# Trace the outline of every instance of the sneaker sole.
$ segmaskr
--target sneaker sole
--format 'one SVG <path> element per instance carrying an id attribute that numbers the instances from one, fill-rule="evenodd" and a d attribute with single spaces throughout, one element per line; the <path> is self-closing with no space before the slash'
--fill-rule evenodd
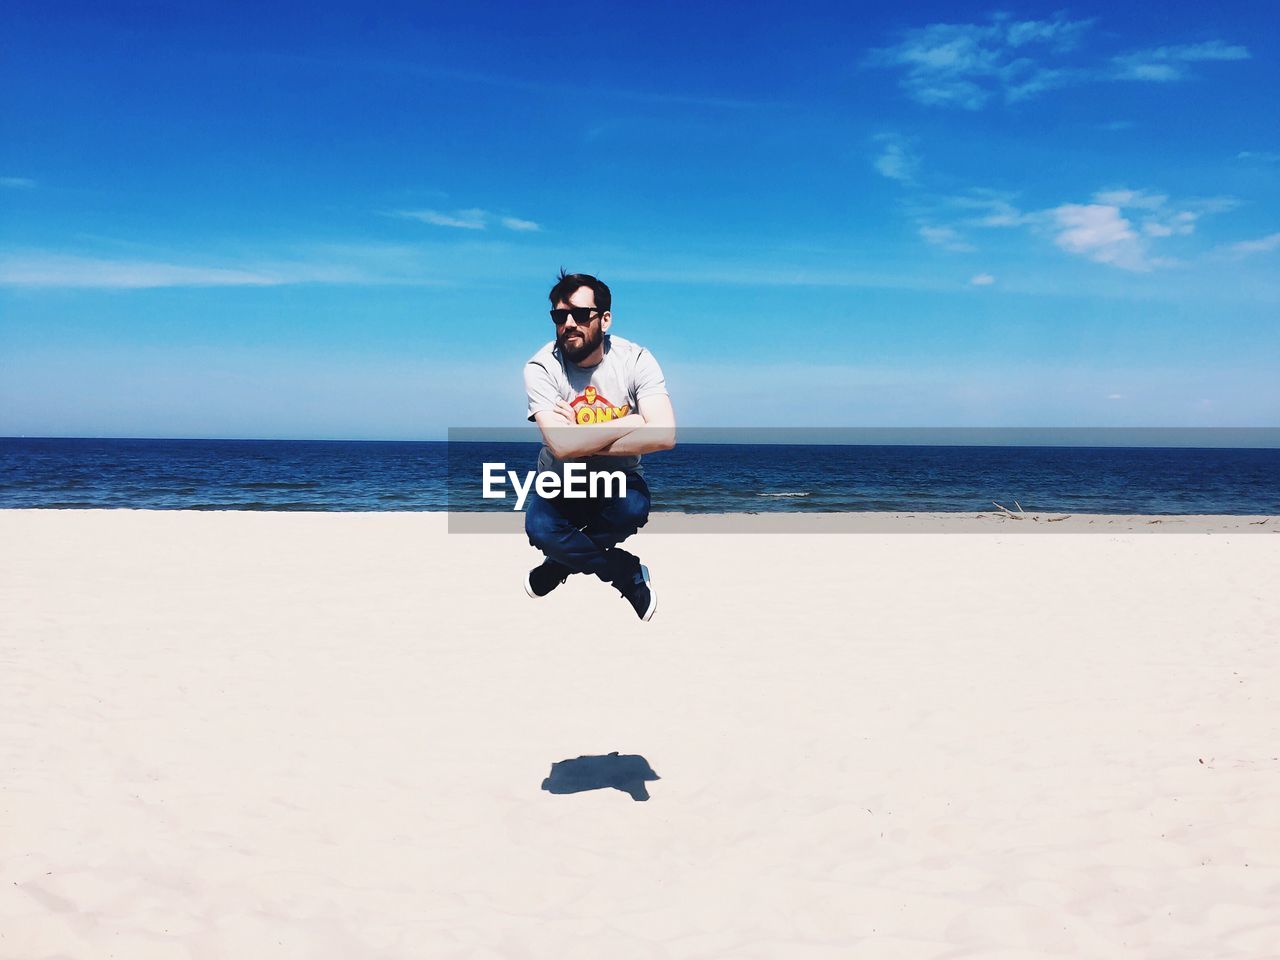
<path id="1" fill-rule="evenodd" d="M 526 572 L 526 576 L 524 579 L 524 588 L 527 595 L 531 598 L 536 599 L 540 599 L 538 595 L 533 590 L 530 580 L 530 574 Z"/>
<path id="2" fill-rule="evenodd" d="M 650 591 L 650 601 L 649 605 L 641 619 L 642 621 L 647 622 L 651 620 L 656 611 L 656 594 L 653 589 L 652 582 L 648 568 L 642 564 L 641 569 L 643 579 L 648 586 Z"/>

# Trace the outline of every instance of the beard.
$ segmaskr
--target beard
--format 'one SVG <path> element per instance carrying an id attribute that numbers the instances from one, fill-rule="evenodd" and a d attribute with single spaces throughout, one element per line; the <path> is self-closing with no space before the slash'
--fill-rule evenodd
<path id="1" fill-rule="evenodd" d="M 576 363 L 587 357 L 599 347 L 603 339 L 603 331 L 598 323 L 593 322 L 586 329 L 578 328 L 574 331 L 563 331 L 557 335 L 556 344 L 562 355 L 572 362 Z M 571 337 L 571 333 L 579 333 L 581 337 Z"/>

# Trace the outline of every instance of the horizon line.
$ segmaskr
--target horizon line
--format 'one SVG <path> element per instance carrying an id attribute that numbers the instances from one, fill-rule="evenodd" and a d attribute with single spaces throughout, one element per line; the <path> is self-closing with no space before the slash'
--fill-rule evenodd
<path id="1" fill-rule="evenodd" d="M 905 446 L 928 447 L 1037 447 L 1139 449 L 1280 449 L 1280 427 L 719 427 L 686 427 L 678 432 L 693 433 L 696 439 L 678 439 L 678 446 Z M 428 437 L 412 439 L 355 437 L 121 436 L 17 435 L 0 436 L 0 441 L 65 441 L 283 443 L 347 443 L 420 444 L 541 443 L 534 426 L 523 428 L 450 428 L 445 437 Z M 465 435 L 454 439 L 447 435 L 457 430 Z M 740 433 L 751 433 L 749 438 L 734 439 Z M 713 436 L 696 440 L 699 433 Z M 488 431 L 495 436 L 475 436 Z"/>

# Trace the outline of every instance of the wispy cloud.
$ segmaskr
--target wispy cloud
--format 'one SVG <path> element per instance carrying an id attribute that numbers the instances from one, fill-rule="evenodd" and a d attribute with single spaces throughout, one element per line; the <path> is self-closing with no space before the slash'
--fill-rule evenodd
<path id="1" fill-rule="evenodd" d="M 959 234 L 953 227 L 942 225 L 934 225 L 926 224 L 920 226 L 918 232 L 920 236 L 930 244 L 952 252 L 973 252 L 976 248 Z"/>
<path id="2" fill-rule="evenodd" d="M 1202 217 L 1236 208 L 1238 201 L 1231 197 L 1211 197 L 1173 201 L 1166 194 L 1126 187 L 1113 187 L 1095 192 L 1088 200 L 1064 203 L 1047 209 L 1023 210 L 1015 202 L 1016 194 L 976 188 L 965 194 L 940 199 L 926 213 L 929 226 L 920 230 L 923 240 L 950 249 L 976 249 L 960 231 L 970 232 L 981 229 L 1024 228 L 1039 236 L 1048 236 L 1059 249 L 1120 269 L 1144 272 L 1176 262 L 1168 256 L 1157 255 L 1157 244 L 1169 238 L 1192 236 Z"/>
<path id="3" fill-rule="evenodd" d="M 1115 205 L 1095 204 L 1064 204 L 1051 211 L 1058 230 L 1054 240 L 1057 245 L 1068 252 L 1085 256 L 1094 261 L 1134 271 L 1149 271 L 1154 265 L 1140 236 Z"/>
<path id="4" fill-rule="evenodd" d="M 15 189 L 27 189 L 35 187 L 36 183 L 33 179 L 24 177 L 4 176 L 0 178 L 0 187 Z"/>
<path id="5" fill-rule="evenodd" d="M 1165 206 L 1168 200 L 1168 196 L 1124 188 L 1101 191 L 1095 193 L 1093 198 L 1096 203 L 1117 206 L 1121 206 L 1151 210 L 1156 210 Z"/>
<path id="6" fill-rule="evenodd" d="M 1015 194 L 981 188 L 972 190 L 967 194 L 948 198 L 945 205 L 967 212 L 961 222 L 966 226 L 988 228 L 1004 228 L 1021 226 L 1034 221 L 1034 215 L 1021 211 L 1012 201 L 1017 198 Z"/>
<path id="7" fill-rule="evenodd" d="M 0 286 L 56 288 L 138 289 L 169 287 L 273 286 L 302 283 L 339 283 L 362 282 L 360 275 L 341 265 L 309 264 L 277 264 L 265 268 L 184 264 L 150 260 L 125 260 L 36 252 L 0 255 Z"/>
<path id="8" fill-rule="evenodd" d="M 1230 245 L 1226 248 L 1226 252 L 1235 257 L 1243 257 L 1263 253 L 1271 252 L 1280 248 L 1280 232 L 1276 232 L 1255 240 L 1238 242 Z"/>
<path id="9" fill-rule="evenodd" d="M 983 273 L 973 276 L 969 281 L 972 286 L 988 286 L 992 285 L 996 282 L 996 278 L 992 275 L 987 273 Z"/>
<path id="10" fill-rule="evenodd" d="M 917 195 L 910 206 L 911 215 L 915 218 L 918 236 L 928 244 L 951 252 L 962 253 L 975 252 L 978 248 L 971 237 L 974 230 L 1001 227 L 1019 227 L 1032 223 L 1038 215 L 1024 212 L 1014 205 L 1015 194 L 994 190 L 975 188 L 964 195 L 935 197 Z"/>
<path id="11" fill-rule="evenodd" d="M 881 147 L 873 162 L 874 168 L 885 177 L 906 184 L 914 184 L 920 165 L 920 158 L 908 140 L 896 134 L 882 134 L 873 138 Z"/>
<path id="12" fill-rule="evenodd" d="M 1121 188 L 1097 192 L 1093 198 L 1095 203 L 1111 205 L 1129 210 L 1139 219 L 1142 232 L 1149 237 L 1188 236 L 1195 232 L 1198 221 L 1204 216 L 1229 211 L 1240 205 L 1236 198 L 1223 196 L 1193 199 L 1174 204 L 1163 194 Z"/>
<path id="13" fill-rule="evenodd" d="M 536 232 L 541 229 L 539 224 L 534 221 L 512 217 L 502 217 L 501 224 L 508 229 L 520 232 Z"/>
<path id="14" fill-rule="evenodd" d="M 482 230 L 486 228 L 487 213 L 483 210 L 477 209 L 462 210 L 451 213 L 445 213 L 430 209 L 397 211 L 397 215 L 409 219 L 414 219 L 426 223 L 438 226 L 472 230 Z"/>
<path id="15" fill-rule="evenodd" d="M 1191 236 L 1202 216 L 1232 209 L 1239 203 L 1232 197 L 1212 197 L 1172 203 L 1167 195 L 1122 187 L 1095 192 L 1089 204 L 1064 204 L 1048 212 L 1056 228 L 1055 243 L 1068 252 L 1083 255 L 1097 262 L 1133 271 L 1146 271 L 1174 263 L 1170 258 L 1155 256 L 1152 251 L 1154 241 L 1166 238 Z"/>
<path id="16" fill-rule="evenodd" d="M 1112 59 L 1115 79 L 1163 82 L 1182 80 L 1188 75 L 1188 64 L 1211 61 L 1237 61 L 1251 58 L 1246 47 L 1215 40 L 1198 44 L 1165 46 L 1123 54 Z"/>
<path id="17" fill-rule="evenodd" d="M 868 64 L 901 71 L 900 86 L 909 97 L 924 105 L 980 110 L 994 100 L 1012 103 L 1028 100 L 1054 89 L 1089 82 L 1132 80 L 1167 82 L 1185 79 L 1192 63 L 1249 59 L 1246 47 L 1215 40 L 1195 44 L 1164 46 L 1120 54 L 1107 61 L 1080 62 L 1067 60 L 1095 21 L 1071 20 L 1061 13 L 1048 20 L 1016 20 L 1005 14 L 992 14 L 985 23 L 936 23 L 903 32 L 897 44 L 871 51 Z"/>
<path id="18" fill-rule="evenodd" d="M 869 64 L 902 70 L 901 87 L 911 97 L 922 104 L 978 110 L 996 95 L 1008 100 L 1025 99 L 1056 86 L 1072 82 L 1071 70 L 1060 67 L 1045 67 L 1028 55 L 1033 48 L 1059 54 L 1076 46 L 1093 21 L 1073 21 L 1059 15 L 1050 20 L 1018 21 L 996 14 L 989 22 L 956 24 L 937 23 L 905 31 L 896 45 L 872 51 Z"/>
<path id="19" fill-rule="evenodd" d="M 472 208 L 450 212 L 444 212 L 432 209 L 405 210 L 397 211 L 393 215 L 404 218 L 416 220 L 436 226 L 477 231 L 486 230 L 490 225 L 495 223 L 507 229 L 519 232 L 535 232 L 541 229 L 539 224 L 535 221 L 508 216 L 501 216 L 479 208 Z"/>
<path id="20" fill-rule="evenodd" d="M 1268 164 L 1275 163 L 1280 163 L 1280 152 L 1262 151 L 1249 151 L 1247 150 L 1238 152 L 1235 159 L 1248 162 Z"/>
<path id="21" fill-rule="evenodd" d="M 383 74 L 413 76 L 434 80 L 543 94 L 559 99 L 568 96 L 580 100 L 588 97 L 594 101 L 619 101 L 682 107 L 751 110 L 784 105 L 772 101 L 752 100 L 691 91 L 658 90 L 649 85 L 639 88 L 620 88 L 602 84 L 583 85 L 572 79 L 549 79 L 545 70 L 536 79 L 484 71 L 463 70 L 437 62 L 424 62 L 420 60 L 400 60 L 290 54 L 268 54 L 272 59 L 319 68 L 327 77 L 339 72 L 363 71 Z"/>

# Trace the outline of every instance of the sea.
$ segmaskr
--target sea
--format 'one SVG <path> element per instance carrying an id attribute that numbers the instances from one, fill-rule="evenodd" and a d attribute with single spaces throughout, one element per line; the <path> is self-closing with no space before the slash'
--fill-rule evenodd
<path id="1" fill-rule="evenodd" d="M 656 512 L 727 513 L 883 511 L 904 512 L 982 512 L 997 504 L 1027 512 L 1280 515 L 1280 448 L 752 443 L 681 443 L 675 449 L 645 456 L 644 469 Z M 482 463 L 500 462 L 521 473 L 534 468 L 536 442 L 87 439 L 0 438 L 0 508 L 303 511 L 377 511 L 512 510 L 512 500 L 485 500 L 479 496 Z"/>

